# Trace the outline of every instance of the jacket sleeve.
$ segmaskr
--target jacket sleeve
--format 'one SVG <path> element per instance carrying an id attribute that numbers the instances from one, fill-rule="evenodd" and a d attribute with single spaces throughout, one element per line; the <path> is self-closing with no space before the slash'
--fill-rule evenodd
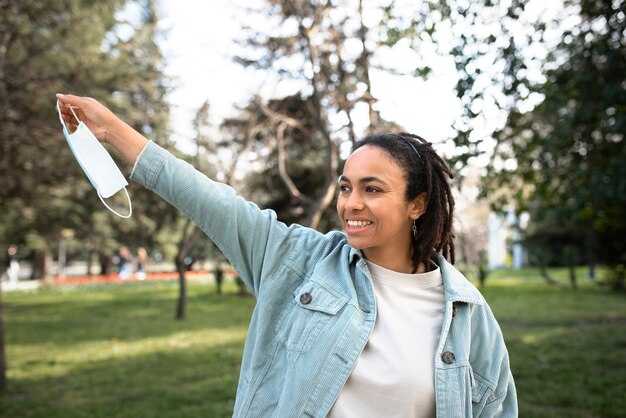
<path id="1" fill-rule="evenodd" d="M 278 221 L 273 211 L 260 209 L 254 204 L 238 196 L 232 188 L 224 184 L 213 181 L 186 162 L 175 157 L 164 149 L 152 142 L 148 142 L 136 162 L 130 178 L 145 186 L 179 209 L 192 219 L 220 249 L 237 270 L 242 279 L 256 296 L 260 283 L 261 277 L 268 277 L 281 261 L 294 247 L 293 243 L 299 238 L 299 227 L 289 227 Z"/>
<path id="2" fill-rule="evenodd" d="M 474 317 L 472 325 L 478 333 L 473 332 L 471 356 L 470 362 L 472 366 L 474 376 L 473 417 L 496 417 L 509 418 L 518 416 L 518 405 L 515 385 L 510 366 L 508 353 L 501 330 L 490 308 L 486 303 L 479 309 L 480 313 Z"/>

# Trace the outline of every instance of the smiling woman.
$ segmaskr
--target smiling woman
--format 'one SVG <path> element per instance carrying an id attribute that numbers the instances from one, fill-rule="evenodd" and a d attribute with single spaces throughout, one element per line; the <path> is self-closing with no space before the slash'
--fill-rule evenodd
<path id="1" fill-rule="evenodd" d="M 367 259 L 373 261 L 373 257 L 384 260 L 383 266 L 391 266 L 393 270 L 404 271 L 410 266 L 407 272 L 422 272 L 429 269 L 429 260 L 433 250 L 440 252 L 454 264 L 454 249 L 452 227 L 454 202 L 448 180 L 452 179 L 452 172 L 427 141 L 415 135 L 407 134 L 388 134 L 368 137 L 358 143 L 353 153 L 346 163 L 343 174 L 340 178 L 340 194 L 337 207 L 340 216 L 347 224 L 348 218 L 364 211 L 360 208 L 352 206 L 351 199 L 360 198 L 359 203 L 370 202 L 377 213 L 385 214 L 385 218 L 402 229 L 398 231 L 392 226 L 384 226 L 385 234 L 394 237 L 386 248 L 386 254 L 376 257 L 373 250 L 360 247 L 356 241 L 349 243 L 363 251 Z M 358 179 L 359 186 L 351 187 L 350 176 L 346 173 L 353 173 Z M 399 220 L 389 218 L 394 210 L 405 211 L 398 214 Z M 349 239 L 355 231 L 346 224 Z M 383 193 L 374 199 L 369 199 L 378 193 Z M 342 216 L 347 211 L 351 216 Z"/>
<path id="2" fill-rule="evenodd" d="M 361 250 L 366 259 L 383 267 L 402 272 L 424 271 L 424 265 L 412 267 L 411 254 L 411 229 L 413 221 L 418 219 L 425 211 L 425 195 L 421 194 L 414 199 L 407 200 L 405 176 L 399 165 L 381 147 L 365 146 L 354 152 L 345 164 L 344 173 L 341 177 L 337 209 L 340 217 L 343 221 L 350 246 Z"/>
<path id="3" fill-rule="evenodd" d="M 371 136 L 358 143 L 344 166 L 337 208 L 346 232 L 321 233 L 298 225 L 287 226 L 277 220 L 274 212 L 265 211 L 239 197 L 231 187 L 213 181 L 137 132 L 94 99 L 58 94 L 64 120 L 71 124 L 71 105 L 99 140 L 109 142 L 134 166 L 131 177 L 183 211 L 218 245 L 257 299 L 247 337 L 234 411 L 234 417 L 401 417 L 517 416 L 517 399 L 507 351 L 498 325 L 482 295 L 445 258 L 453 258 L 452 219 L 454 205 L 449 189 L 450 169 L 425 140 L 409 134 Z"/>

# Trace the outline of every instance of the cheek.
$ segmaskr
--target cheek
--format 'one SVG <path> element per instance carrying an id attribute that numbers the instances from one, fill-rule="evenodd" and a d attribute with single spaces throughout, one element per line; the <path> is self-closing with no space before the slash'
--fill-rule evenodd
<path id="1" fill-rule="evenodd" d="M 337 197 L 337 200 L 336 207 L 338 211 L 341 211 L 345 209 L 345 206 L 349 199 L 345 194 L 341 193 L 339 193 Z"/>

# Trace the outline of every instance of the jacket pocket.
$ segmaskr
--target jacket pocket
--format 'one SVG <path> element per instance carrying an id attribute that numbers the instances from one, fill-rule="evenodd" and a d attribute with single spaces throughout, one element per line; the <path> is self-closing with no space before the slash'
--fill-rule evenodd
<path id="1" fill-rule="evenodd" d="M 474 417 L 477 417 L 481 415 L 483 411 L 488 398 L 493 392 L 493 385 L 489 381 L 485 379 L 477 373 L 473 372 L 474 384 L 472 388 L 472 412 Z"/>
<path id="2" fill-rule="evenodd" d="M 347 303 L 348 298 L 334 293 L 315 281 L 308 281 L 295 290 L 291 301 L 276 325 L 276 337 L 279 343 L 283 345 L 290 351 L 305 352 L 309 350 L 327 324 Z"/>

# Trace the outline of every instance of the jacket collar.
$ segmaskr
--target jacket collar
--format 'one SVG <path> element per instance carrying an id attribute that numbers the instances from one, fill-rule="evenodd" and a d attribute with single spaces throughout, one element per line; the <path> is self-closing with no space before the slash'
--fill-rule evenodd
<path id="1" fill-rule="evenodd" d="M 446 302 L 459 302 L 470 303 L 480 305 L 484 305 L 484 299 L 480 293 L 471 282 L 439 253 L 434 253 L 433 258 L 437 265 L 440 267 L 443 279 L 444 287 L 444 294 Z M 365 262 L 360 250 L 350 247 L 350 253 L 349 257 L 350 263 L 357 261 Z"/>
<path id="2" fill-rule="evenodd" d="M 440 254 L 436 253 L 434 255 L 435 262 L 440 266 L 443 278 L 445 298 L 446 302 L 462 302 L 483 305 L 484 303 L 484 299 L 480 293 L 472 283 Z"/>

